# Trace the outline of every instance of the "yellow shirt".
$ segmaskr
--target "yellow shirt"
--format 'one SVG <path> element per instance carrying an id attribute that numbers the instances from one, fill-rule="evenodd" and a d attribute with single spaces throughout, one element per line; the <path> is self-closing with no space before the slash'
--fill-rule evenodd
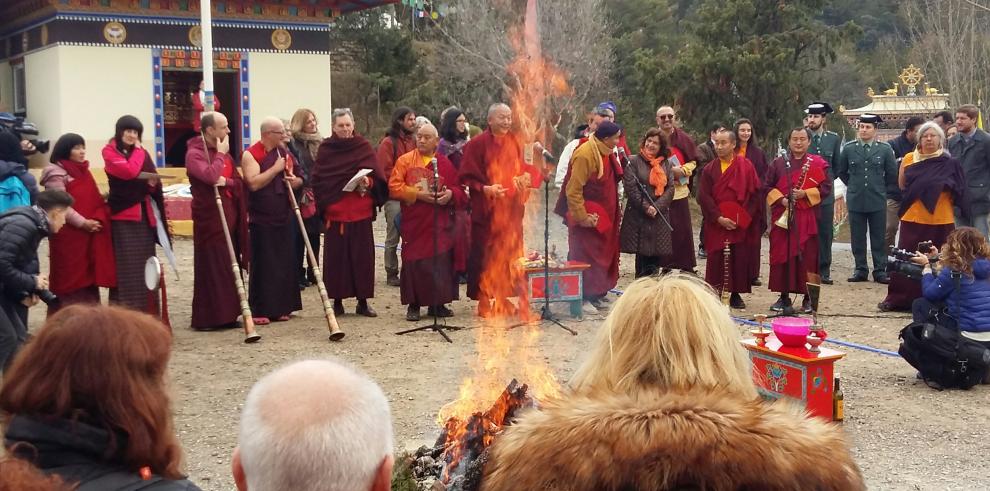
<path id="1" fill-rule="evenodd" d="M 939 196 L 933 213 L 930 213 L 920 200 L 916 201 L 912 204 L 901 218 L 902 221 L 927 225 L 942 225 L 954 223 L 953 205 L 951 193 L 948 191 L 942 191 Z M 904 169 L 914 164 L 913 158 L 914 154 L 912 151 L 903 156 L 902 165 Z"/>
<path id="2" fill-rule="evenodd" d="M 721 168 L 721 172 L 724 174 L 728 168 L 732 165 L 732 161 L 730 160 L 724 160 L 720 159 Z"/>

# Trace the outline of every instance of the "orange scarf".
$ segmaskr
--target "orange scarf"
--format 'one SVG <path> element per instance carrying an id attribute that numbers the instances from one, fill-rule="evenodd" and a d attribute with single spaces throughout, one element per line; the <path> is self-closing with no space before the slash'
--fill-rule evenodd
<path id="1" fill-rule="evenodd" d="M 649 177 L 649 182 L 654 188 L 655 197 L 660 197 L 663 193 L 668 181 L 667 176 L 661 165 L 664 160 L 661 156 L 648 161 L 651 167 Z"/>

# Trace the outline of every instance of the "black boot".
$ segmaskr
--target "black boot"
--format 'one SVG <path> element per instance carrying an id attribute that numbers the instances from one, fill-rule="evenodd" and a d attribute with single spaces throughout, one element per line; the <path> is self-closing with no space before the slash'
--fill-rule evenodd
<path id="1" fill-rule="evenodd" d="M 345 312 L 343 304 L 341 299 L 334 299 L 333 309 L 335 316 L 342 316 Z"/>
<path id="2" fill-rule="evenodd" d="M 359 299 L 356 311 L 357 314 L 363 316 L 372 318 L 377 317 L 377 312 L 369 306 L 366 299 Z"/>
<path id="3" fill-rule="evenodd" d="M 729 306 L 733 309 L 741 310 L 746 309 L 746 305 L 739 293 L 732 293 L 730 296 L 730 301 Z"/>
<path id="4" fill-rule="evenodd" d="M 420 307 L 418 305 L 410 304 L 407 309 L 406 318 L 407 321 L 420 321 L 421 317 Z"/>

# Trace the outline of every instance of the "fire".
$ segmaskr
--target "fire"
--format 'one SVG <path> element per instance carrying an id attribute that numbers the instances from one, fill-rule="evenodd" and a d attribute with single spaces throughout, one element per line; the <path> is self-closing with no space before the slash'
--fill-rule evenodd
<path id="1" fill-rule="evenodd" d="M 444 470 L 443 481 L 449 481 L 452 472 L 465 472 L 457 467 L 462 458 L 462 454 L 473 439 L 482 438 L 482 448 L 486 448 L 514 410 L 506 399 L 506 383 L 517 378 L 528 384 L 528 392 L 536 401 L 559 397 L 560 386 L 539 351 L 540 326 L 529 324 L 533 317 L 525 290 L 525 278 L 518 262 L 524 251 L 522 222 L 535 223 L 524 216 L 523 208 L 531 191 L 525 190 L 518 196 L 511 180 L 524 171 L 516 165 L 495 165 L 490 167 L 491 179 L 509 189 L 506 197 L 492 211 L 492 228 L 499 231 L 500 238 L 488 245 L 488 261 L 480 278 L 482 291 L 492 292 L 502 297 L 493 304 L 492 315 L 485 319 L 477 339 L 477 357 L 473 362 L 474 375 L 463 380 L 457 399 L 443 407 L 438 414 L 438 423 L 446 433 L 444 460 L 451 465 Z M 536 0 L 528 0 L 524 24 L 508 30 L 516 56 L 508 68 L 511 81 L 510 101 L 519 144 L 545 140 L 550 118 L 549 98 L 570 93 L 566 74 L 542 56 L 537 21 Z M 524 322 L 522 336 L 510 336 L 510 329 L 518 321 Z M 498 162 L 519 162 L 519 155 L 504 155 L 497 158 Z M 505 301 L 504 297 L 518 297 L 518 305 Z"/>

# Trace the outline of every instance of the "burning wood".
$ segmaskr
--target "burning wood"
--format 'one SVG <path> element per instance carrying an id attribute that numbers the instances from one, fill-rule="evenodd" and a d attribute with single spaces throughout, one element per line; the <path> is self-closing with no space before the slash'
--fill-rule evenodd
<path id="1" fill-rule="evenodd" d="M 415 478 L 422 480 L 436 479 L 433 489 L 448 490 L 472 490 L 478 487 L 482 475 L 488 449 L 503 428 L 511 424 L 518 410 L 536 406 L 535 401 L 527 394 L 528 386 L 513 379 L 492 406 L 484 412 L 476 412 L 464 421 L 456 417 L 449 418 L 433 447 L 421 447 L 415 454 L 412 466 Z"/>

